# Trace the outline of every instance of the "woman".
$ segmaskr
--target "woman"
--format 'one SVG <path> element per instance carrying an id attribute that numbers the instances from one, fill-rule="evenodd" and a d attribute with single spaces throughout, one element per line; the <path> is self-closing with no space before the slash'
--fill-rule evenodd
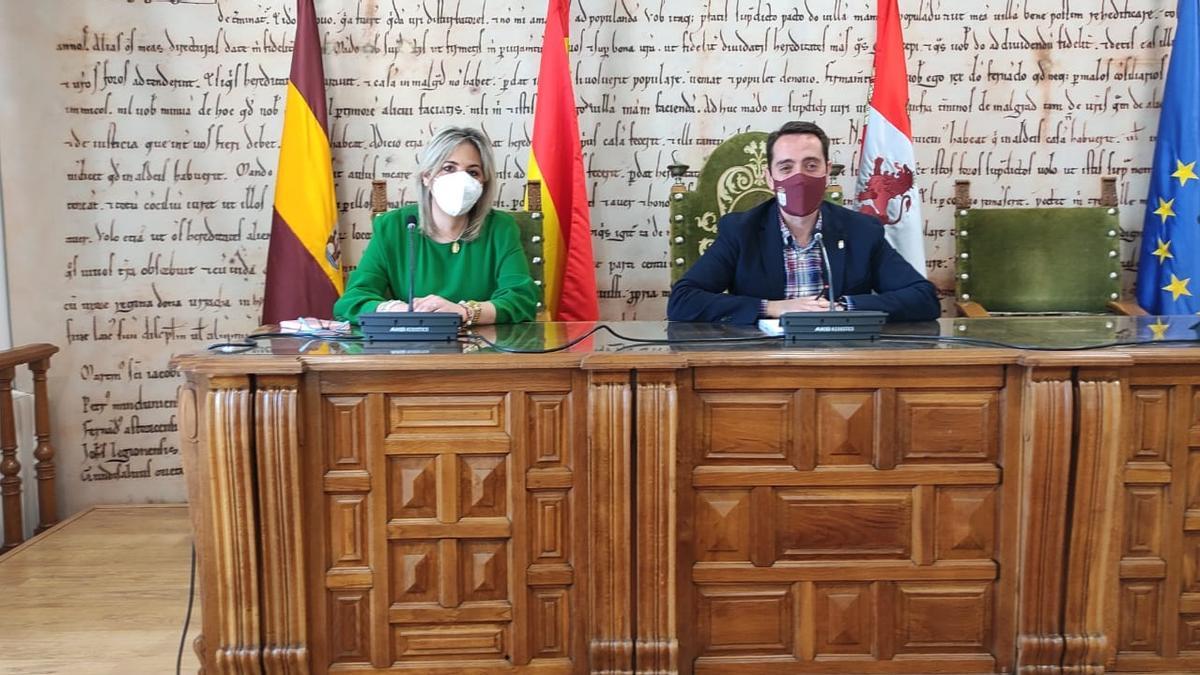
<path id="1" fill-rule="evenodd" d="M 517 224 L 511 215 L 492 209 L 497 191 L 491 141 L 480 130 L 452 127 L 438 132 L 420 154 L 416 183 L 418 202 L 383 214 L 375 220 L 373 235 L 341 298 L 334 304 L 335 317 L 357 323 L 360 314 L 377 311 L 406 311 L 409 294 L 408 247 L 413 246 L 414 279 L 413 310 L 423 312 L 456 312 L 466 325 L 522 322 L 535 318 L 538 291 L 529 272 Z M 406 224 L 413 218 L 420 225 L 410 236 Z"/>

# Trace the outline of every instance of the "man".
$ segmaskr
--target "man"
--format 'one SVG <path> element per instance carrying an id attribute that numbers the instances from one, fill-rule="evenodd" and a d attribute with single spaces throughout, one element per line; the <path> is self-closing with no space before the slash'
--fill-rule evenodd
<path id="1" fill-rule="evenodd" d="M 785 312 L 829 310 L 830 291 L 822 253 L 822 242 L 832 271 L 832 294 L 836 309 L 878 310 L 887 312 L 891 321 L 919 321 L 937 319 L 940 310 L 934 286 L 905 261 L 885 239 L 883 227 L 876 219 L 823 201 L 830 164 L 828 135 L 815 124 L 795 120 L 767 136 L 765 179 L 777 196 L 750 210 L 726 215 L 719 222 L 717 239 L 671 290 L 667 317 L 674 321 L 696 321 L 750 324 L 761 318 L 776 318 Z"/>

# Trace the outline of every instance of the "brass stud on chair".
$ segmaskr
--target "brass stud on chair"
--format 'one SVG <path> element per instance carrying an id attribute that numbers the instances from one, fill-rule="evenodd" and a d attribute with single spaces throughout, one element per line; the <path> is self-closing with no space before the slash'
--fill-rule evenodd
<path id="1" fill-rule="evenodd" d="M 540 265 L 543 261 L 542 257 L 538 256 L 536 256 L 531 259 L 531 263 L 535 265 Z"/>
<path id="2" fill-rule="evenodd" d="M 960 296 L 962 300 L 966 301 L 970 300 L 970 296 L 971 297 L 969 293 L 964 293 Z"/>
<path id="3" fill-rule="evenodd" d="M 841 192 L 834 192 L 832 193 L 831 194 L 831 198 L 835 199 L 839 199 L 843 196 Z"/>
<path id="4" fill-rule="evenodd" d="M 968 210 L 964 209 L 961 209 L 958 213 L 959 216 L 964 217 L 968 215 Z"/>
<path id="5" fill-rule="evenodd" d="M 964 229 L 965 230 L 960 230 L 958 234 L 959 234 L 960 237 L 967 237 L 968 235 L 968 231 Z"/>
<path id="6" fill-rule="evenodd" d="M 677 222 L 681 222 L 685 219 L 684 218 L 682 214 L 676 214 L 674 217 L 674 221 Z"/>
<path id="7" fill-rule="evenodd" d="M 1110 230 L 1107 232 L 1107 236 L 1112 237 L 1116 237 L 1117 235 L 1117 231 L 1115 230 Z"/>
<path id="8" fill-rule="evenodd" d="M 534 281 L 535 286 L 541 287 L 543 285 L 543 281 L 539 279 L 535 280 Z"/>
<path id="9" fill-rule="evenodd" d="M 543 217 L 542 216 L 541 212 L 539 212 L 535 211 L 530 214 L 530 217 L 534 220 L 539 220 Z"/>
<path id="10" fill-rule="evenodd" d="M 684 258 L 680 257 L 675 259 L 675 262 L 674 260 L 676 266 L 682 266 L 685 262 Z"/>
<path id="11" fill-rule="evenodd" d="M 1110 296 L 1109 296 L 1111 300 L 1117 300 L 1119 297 L 1118 293 L 1113 292 L 1115 293 L 1110 293 Z"/>
<path id="12" fill-rule="evenodd" d="M 1112 250 L 1108 253 L 1110 258 L 1115 258 L 1118 256 L 1118 252 L 1116 250 Z"/>
<path id="13" fill-rule="evenodd" d="M 1106 211 L 1108 215 L 1116 215 L 1118 211 L 1114 208 L 1110 208 Z"/>
<path id="14" fill-rule="evenodd" d="M 964 281 L 969 279 L 969 274 L 967 273 L 963 273 L 960 275 L 960 279 L 964 280 Z"/>
<path id="15" fill-rule="evenodd" d="M 674 194 L 674 198 L 677 202 L 678 201 L 682 200 L 684 196 L 683 193 L 676 193 Z"/>
<path id="16" fill-rule="evenodd" d="M 539 243 L 542 241 L 542 237 L 539 235 L 533 235 L 530 239 L 531 243 Z"/>
<path id="17" fill-rule="evenodd" d="M 1110 272 L 1109 274 L 1109 278 L 1112 279 L 1117 279 L 1118 277 L 1118 273 L 1116 272 Z"/>
<path id="18" fill-rule="evenodd" d="M 964 260 L 969 259 L 969 253 L 965 252 L 964 252 L 960 254 L 960 258 Z"/>
<path id="19" fill-rule="evenodd" d="M 682 244 L 685 242 L 685 238 L 682 236 L 676 236 L 674 239 L 674 243 L 678 244 Z"/>

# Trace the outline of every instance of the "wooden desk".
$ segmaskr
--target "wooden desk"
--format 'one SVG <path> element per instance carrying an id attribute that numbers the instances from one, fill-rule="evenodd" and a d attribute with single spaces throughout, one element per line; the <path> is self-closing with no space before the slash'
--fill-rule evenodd
<path id="1" fill-rule="evenodd" d="M 253 354 L 181 356 L 180 424 L 200 563 L 205 627 L 196 648 L 208 672 L 719 672 L 890 673 L 1200 671 L 1200 348 L 1159 346 L 1076 352 L 890 342 L 870 347 L 789 347 L 776 343 L 635 346 L 599 335 L 566 351 L 543 355 L 363 352 L 360 345 L 277 340 Z M 997 339 L 1055 347 L 1145 336 L 1155 318 L 963 319 L 896 329 L 902 332 Z M 524 348 L 559 345 L 580 325 L 533 324 L 501 329 L 500 342 Z M 731 327 L 630 323 L 613 325 L 629 335 L 681 338 L 746 335 Z M 1163 320 L 1185 330 L 1188 316 Z"/>

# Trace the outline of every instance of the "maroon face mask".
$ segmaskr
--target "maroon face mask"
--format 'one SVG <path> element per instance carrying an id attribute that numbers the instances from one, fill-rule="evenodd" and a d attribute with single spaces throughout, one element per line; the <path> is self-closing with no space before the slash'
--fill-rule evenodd
<path id="1" fill-rule="evenodd" d="M 824 197 L 827 181 L 827 176 L 811 176 L 801 173 L 797 173 L 785 179 L 775 183 L 775 192 L 781 209 L 792 216 L 805 216 L 811 214 L 819 208 Z"/>

